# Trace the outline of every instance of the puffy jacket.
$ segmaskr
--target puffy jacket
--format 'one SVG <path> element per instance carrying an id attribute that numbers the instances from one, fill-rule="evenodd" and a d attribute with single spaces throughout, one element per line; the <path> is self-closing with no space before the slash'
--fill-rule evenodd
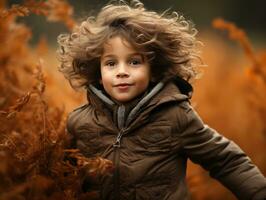
<path id="1" fill-rule="evenodd" d="M 264 199 L 266 188 L 265 178 L 242 150 L 233 142 L 227 139 L 206 125 L 202 121 L 189 102 L 189 97 L 192 87 L 186 82 L 179 78 L 165 84 L 159 83 L 136 102 L 125 107 L 114 102 L 98 88 L 91 85 L 88 90 L 89 103 L 71 112 L 67 122 L 67 129 L 73 138 L 76 146 L 87 157 L 99 156 L 113 161 L 115 169 L 113 173 L 103 176 L 100 181 L 99 190 L 101 199 L 125 199 L 129 200 L 134 199 L 182 200 L 190 199 L 185 177 L 188 158 L 197 163 L 210 172 L 210 176 L 218 180 L 229 189 L 240 199 Z"/>

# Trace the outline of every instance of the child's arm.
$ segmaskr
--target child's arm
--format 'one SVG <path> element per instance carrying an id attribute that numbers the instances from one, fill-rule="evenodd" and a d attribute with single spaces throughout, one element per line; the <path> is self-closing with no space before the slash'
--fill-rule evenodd
<path id="1" fill-rule="evenodd" d="M 71 118 L 71 117 L 73 113 L 72 111 L 70 114 L 69 112 L 66 122 L 66 126 L 67 140 L 67 144 L 66 148 L 71 149 L 75 149 L 76 147 L 76 139 L 74 135 L 74 127 L 73 123 L 74 124 L 72 119 Z"/>
<path id="2" fill-rule="evenodd" d="M 66 132 L 68 133 L 67 138 L 68 136 L 68 148 L 73 148 L 73 149 L 77 148 L 76 142 L 75 131 L 75 130 L 78 125 L 80 121 L 80 114 L 84 108 L 85 109 L 88 105 L 89 104 L 85 104 L 75 109 L 71 112 L 68 114 L 66 122 Z"/>
<path id="3" fill-rule="evenodd" d="M 243 151 L 233 142 L 220 135 L 214 130 L 203 124 L 200 118 L 187 102 L 182 103 L 182 116 L 180 116 L 181 122 L 182 134 L 181 132 L 182 145 L 184 152 L 192 161 L 201 165 L 207 170 L 210 171 L 210 175 L 218 180 L 235 194 L 240 199 L 266 199 L 266 179 L 255 165 L 251 161 Z"/>

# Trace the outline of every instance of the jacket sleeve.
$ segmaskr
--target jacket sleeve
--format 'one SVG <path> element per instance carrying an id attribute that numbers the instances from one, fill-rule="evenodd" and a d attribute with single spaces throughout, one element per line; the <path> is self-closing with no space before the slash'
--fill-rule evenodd
<path id="1" fill-rule="evenodd" d="M 183 102 L 181 108 L 181 115 L 179 119 L 182 119 L 180 123 L 181 133 L 180 135 L 182 143 L 182 149 L 185 155 L 190 158 L 193 162 L 201 165 L 202 167 L 210 172 L 210 176 L 218 180 L 229 189 L 240 199 L 254 199 L 252 200 L 266 199 L 266 182 L 265 178 L 256 166 L 252 163 L 250 159 L 234 142 L 229 140 L 204 124 L 198 115 L 189 104 L 188 102 Z"/>
<path id="2" fill-rule="evenodd" d="M 77 148 L 76 133 L 77 128 L 81 125 L 80 124 L 82 117 L 81 115 L 82 111 L 88 107 L 88 104 L 85 104 L 75 109 L 71 112 L 68 114 L 66 122 L 66 130 L 68 139 L 68 143 L 67 148 L 69 148 L 73 149 Z"/>
<path id="3" fill-rule="evenodd" d="M 79 120 L 78 114 L 78 110 L 76 109 L 74 110 L 68 114 L 66 122 L 66 130 L 68 143 L 67 146 L 68 149 L 75 149 L 77 148 L 76 141 L 76 128 L 78 124 Z"/>

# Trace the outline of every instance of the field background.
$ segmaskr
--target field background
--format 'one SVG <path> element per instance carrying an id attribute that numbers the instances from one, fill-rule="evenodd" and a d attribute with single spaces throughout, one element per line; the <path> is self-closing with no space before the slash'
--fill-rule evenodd
<path id="1" fill-rule="evenodd" d="M 57 68 L 59 63 L 56 57 L 56 38 L 58 34 L 71 30 L 77 22 L 83 19 L 88 14 L 94 13 L 107 1 L 69 1 L 49 0 L 45 2 L 29 1 L 6 1 L 0 0 L 1 15 L 0 24 L 0 125 L 0 199 L 67 199 L 98 198 L 93 192 L 79 196 L 80 180 L 84 173 L 95 178 L 110 170 L 110 163 L 100 158 L 92 159 L 86 159 L 73 150 L 69 151 L 63 151 L 67 143 L 65 129 L 66 114 L 79 105 L 86 103 L 85 91 L 74 91 Z M 194 82 L 194 94 L 192 100 L 193 105 L 207 124 L 225 136 L 234 141 L 241 147 L 265 175 L 266 171 L 266 159 L 265 155 L 266 145 L 266 41 L 264 37 L 266 27 L 262 24 L 266 17 L 259 14 L 264 5 L 258 1 L 253 1 L 249 3 L 240 1 L 217 3 L 209 3 L 205 0 L 202 4 L 196 3 L 202 1 L 180 1 L 178 5 L 175 1 L 165 0 L 163 5 L 158 1 L 148 1 L 143 1 L 149 8 L 160 11 L 171 7 L 175 10 L 182 10 L 183 14 L 193 19 L 199 32 L 199 39 L 205 44 L 202 48 L 202 57 L 205 65 L 202 78 Z M 232 194 L 219 183 L 208 176 L 208 172 L 189 162 L 188 171 L 188 181 L 194 200 L 209 199 L 235 199 Z M 65 159 L 66 155 L 79 161 L 74 167 L 70 161 Z"/>

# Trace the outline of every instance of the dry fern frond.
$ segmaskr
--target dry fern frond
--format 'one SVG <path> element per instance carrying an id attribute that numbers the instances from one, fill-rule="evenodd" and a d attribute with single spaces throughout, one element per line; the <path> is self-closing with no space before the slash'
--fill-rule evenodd
<path id="1" fill-rule="evenodd" d="M 10 9 L 5 10 L 1 10 L 0 14 L 0 18 L 6 18 L 10 16 L 28 16 L 30 11 L 29 10 L 28 8 L 24 6 L 18 5 L 14 4 L 16 5 L 12 5 Z"/>
<path id="2" fill-rule="evenodd" d="M 235 40 L 241 45 L 244 50 L 246 54 L 251 60 L 253 63 L 257 63 L 257 59 L 256 58 L 250 42 L 245 32 L 241 29 L 237 27 L 234 23 L 228 22 L 220 18 L 213 20 L 213 27 L 217 29 L 226 30 L 230 33 L 229 34 L 230 39 Z"/>
<path id="3" fill-rule="evenodd" d="M 33 13 L 48 16 L 50 20 L 66 23 L 69 27 L 73 27 L 74 21 L 71 17 L 72 13 L 72 9 L 70 5 L 63 1 L 40 1 L 28 0 L 22 5 L 13 5 L 10 9 L 6 9 L 4 2 L 0 8 L 0 44 L 0 87 L 0 121 L 1 125 L 0 130 L 0 199 L 6 200 L 11 199 L 70 199 L 80 199 L 83 194 L 80 193 L 82 182 L 81 174 L 83 167 L 71 164 L 67 159 L 65 149 L 67 145 L 67 134 L 65 130 L 66 115 L 64 109 L 59 108 L 50 102 L 50 97 L 46 93 L 46 78 L 43 71 L 44 62 L 41 59 L 36 65 L 36 55 L 33 51 L 28 42 L 32 35 L 30 29 L 25 25 L 17 23 L 17 17 L 23 17 Z M 93 161 L 89 160 L 87 168 L 92 167 L 95 173 L 97 165 L 102 168 L 96 172 L 101 172 L 105 171 L 102 159 L 92 166 Z M 48 48 L 43 38 L 38 45 L 39 55 L 46 52 Z"/>
<path id="4" fill-rule="evenodd" d="M 247 56 L 251 61 L 252 65 L 252 69 L 251 71 L 256 74 L 260 76 L 260 75 L 264 74 L 262 70 L 263 67 L 256 56 L 255 52 L 254 52 L 251 44 L 244 30 L 241 29 L 237 27 L 234 23 L 228 22 L 220 18 L 213 20 L 213 27 L 219 29 L 223 30 L 227 30 L 229 33 L 229 35 L 230 39 L 235 40 L 239 43 L 244 50 L 244 51 Z M 266 84 L 266 76 L 263 75 L 262 77 Z"/>
<path id="5" fill-rule="evenodd" d="M 46 85 L 44 75 L 42 71 L 43 60 L 41 59 L 40 58 L 38 65 L 37 63 L 36 68 L 34 72 L 34 76 L 37 81 L 37 84 L 33 86 L 34 91 L 41 95 L 42 94 L 44 93 Z"/>
<path id="6" fill-rule="evenodd" d="M 88 175 L 94 176 L 97 175 L 102 175 L 108 173 L 112 171 L 114 166 L 113 165 L 112 161 L 99 157 L 91 158 L 87 158 L 82 155 L 77 149 L 69 149 L 64 151 L 67 153 L 68 153 L 68 157 L 76 159 L 77 165 L 78 166 L 84 169 Z"/>
<path id="7" fill-rule="evenodd" d="M 61 0 L 49 0 L 47 1 L 47 5 L 49 8 L 49 12 L 47 16 L 47 20 L 55 22 L 62 22 L 71 30 L 74 28 L 75 24 L 75 22 L 72 16 L 73 16 L 73 7 L 65 1 Z"/>
<path id="8" fill-rule="evenodd" d="M 26 0 L 24 4 L 25 7 L 28 8 L 29 11 L 35 14 L 40 15 L 47 15 L 48 13 L 49 8 L 46 3 L 45 1 L 40 1 L 30 0 Z"/>

